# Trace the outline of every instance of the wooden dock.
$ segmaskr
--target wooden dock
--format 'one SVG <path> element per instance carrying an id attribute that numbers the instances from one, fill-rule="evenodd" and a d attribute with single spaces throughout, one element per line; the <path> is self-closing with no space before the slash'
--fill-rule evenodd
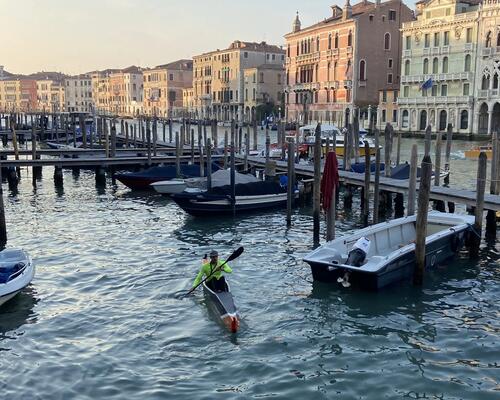
<path id="1" fill-rule="evenodd" d="M 458 189 L 439 186 L 431 186 L 430 197 L 433 200 L 438 200 L 463 204 L 472 207 L 476 207 L 476 192 L 471 190 Z M 408 195 L 409 180 L 399 180 L 380 176 L 380 190 Z M 343 171 L 339 170 L 340 179 L 344 184 L 364 187 L 364 174 L 361 174 L 348 171 Z M 484 208 L 487 210 L 500 211 L 500 195 L 485 194 Z M 295 173 L 300 176 L 314 178 L 314 167 L 311 165 L 295 164 Z M 248 157 L 248 163 L 251 167 L 255 167 L 264 169 L 267 161 L 263 158 L 253 157 Z M 287 161 L 275 161 L 277 171 L 283 172 L 287 171 Z M 373 188 L 375 182 L 374 175 L 372 175 L 370 183 Z M 241 155 L 236 157 L 241 161 L 244 159 Z"/>

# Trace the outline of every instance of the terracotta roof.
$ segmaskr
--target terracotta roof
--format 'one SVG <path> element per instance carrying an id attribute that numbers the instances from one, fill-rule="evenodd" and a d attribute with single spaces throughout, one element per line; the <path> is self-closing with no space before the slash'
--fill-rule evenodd
<path id="1" fill-rule="evenodd" d="M 159 65 L 153 68 L 150 68 L 150 70 L 157 69 L 162 69 L 183 70 L 192 70 L 193 66 L 193 64 L 192 60 L 188 59 L 183 59 L 181 60 L 175 61 L 167 64 Z"/>
<path id="2" fill-rule="evenodd" d="M 61 81 L 68 77 L 64 74 L 59 72 L 49 72 L 41 71 L 43 72 L 39 72 L 28 75 L 28 78 L 32 79 L 41 80 L 48 80 Z"/>

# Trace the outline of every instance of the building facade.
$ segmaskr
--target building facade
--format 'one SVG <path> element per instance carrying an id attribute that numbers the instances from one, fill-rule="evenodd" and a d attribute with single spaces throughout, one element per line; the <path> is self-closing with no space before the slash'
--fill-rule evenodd
<path id="1" fill-rule="evenodd" d="M 143 77 L 142 70 L 137 67 L 133 66 L 122 70 L 114 72 L 109 74 L 109 99 L 109 111 L 114 115 L 132 117 L 141 113 L 142 113 L 143 101 Z"/>
<path id="2" fill-rule="evenodd" d="M 183 90 L 192 87 L 193 81 L 193 62 L 190 60 L 180 60 L 168 64 L 149 69 L 143 71 L 144 78 L 143 89 L 143 109 L 145 114 L 151 116 L 171 117 L 183 113 Z"/>
<path id="3" fill-rule="evenodd" d="M 92 95 L 92 80 L 91 75 L 84 74 L 82 75 L 66 78 L 64 82 L 65 92 L 65 100 L 66 112 L 93 113 L 95 108 L 95 106 Z"/>
<path id="4" fill-rule="evenodd" d="M 220 120 L 243 119 L 250 120 L 255 113 L 256 107 L 265 103 L 266 99 L 271 103 L 277 101 L 276 96 L 277 74 L 284 76 L 284 65 L 285 51 L 278 47 L 264 42 L 258 43 L 235 41 L 226 49 L 209 52 L 193 57 L 193 91 L 196 116 L 200 118 L 216 118 Z M 266 75 L 274 74 L 276 79 L 262 82 L 249 88 L 245 88 L 246 77 L 256 73 Z M 246 93 L 253 93 L 254 88 L 256 91 L 255 102 L 250 94 L 247 98 Z M 253 84 L 253 80 L 250 80 L 249 84 Z"/>
<path id="5" fill-rule="evenodd" d="M 448 122 L 452 124 L 455 132 L 471 133 L 473 129 L 475 79 L 479 8 L 477 1 L 461 0 L 433 0 L 417 2 L 417 21 L 403 24 L 402 34 L 403 38 L 402 73 L 399 101 L 401 130 L 415 132 L 424 131 L 429 124 L 434 132 L 447 130 Z"/>
<path id="6" fill-rule="evenodd" d="M 378 0 L 374 3 L 364 0 L 352 6 L 347 0 L 343 8 L 332 6 L 332 15 L 321 22 L 303 29 L 298 14 L 293 24 L 292 32 L 284 36 L 287 44 L 286 75 L 287 86 L 286 91 L 287 118 L 292 120 L 307 121 L 327 121 L 342 125 L 351 120 L 354 111 L 369 112 L 378 104 L 379 90 L 397 90 L 399 86 L 401 51 L 400 29 L 403 23 L 414 19 L 412 11 L 399 0 L 393 0 L 382 2 Z"/>
<path id="7" fill-rule="evenodd" d="M 18 77 L 12 76 L 6 79 L 0 80 L 0 110 L 19 112 L 20 111 L 28 112 L 37 110 L 37 84 L 36 80 L 23 77 Z"/>
<path id="8" fill-rule="evenodd" d="M 379 102 L 378 102 L 376 126 L 379 130 L 384 130 L 388 122 L 396 129 L 398 129 L 399 123 L 399 108 L 397 102 L 398 98 L 399 90 L 380 90 L 379 93 Z"/>
<path id="9" fill-rule="evenodd" d="M 63 112 L 65 108 L 65 88 L 63 80 L 44 79 L 36 81 L 37 87 L 37 111 L 54 112 Z"/>
<path id="10" fill-rule="evenodd" d="M 194 90 L 191 86 L 191 88 L 183 89 L 183 109 L 187 112 L 189 116 L 194 117 L 195 117 L 196 113 L 194 98 Z"/>
<path id="11" fill-rule="evenodd" d="M 499 85 L 500 67 L 500 0 L 484 0 L 479 8 L 479 30 L 477 46 L 478 46 L 477 54 L 475 110 L 473 124 L 475 133 L 484 134 L 490 134 L 495 131 L 500 132 L 500 89 Z"/>

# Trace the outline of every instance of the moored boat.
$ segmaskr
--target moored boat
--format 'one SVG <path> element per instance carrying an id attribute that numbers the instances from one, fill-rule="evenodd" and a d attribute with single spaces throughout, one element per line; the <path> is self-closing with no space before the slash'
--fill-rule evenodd
<path id="1" fill-rule="evenodd" d="M 0 306 L 12 298 L 29 284 L 33 278 L 35 273 L 35 267 L 30 256 L 23 250 L 18 249 L 7 249 L 0 252 Z"/>
<path id="2" fill-rule="evenodd" d="M 303 260 L 310 265 L 314 280 L 326 282 L 336 282 L 348 271 L 350 276 L 350 283 L 365 289 L 379 289 L 412 276 L 415 264 L 416 216 L 409 216 L 368 227 L 353 234 L 342 237 L 327 243 L 307 255 Z M 473 230 L 474 217 L 470 216 L 433 212 L 429 212 L 428 219 L 426 245 L 426 268 L 433 268 L 455 255 L 464 244 L 468 234 Z M 349 265 L 349 254 L 353 251 L 355 243 L 362 238 L 367 238 L 371 244 L 365 258 L 360 266 Z"/>
<path id="3" fill-rule="evenodd" d="M 464 155 L 465 155 L 466 158 L 478 159 L 479 155 L 481 152 L 485 152 L 487 156 L 487 159 L 490 160 L 492 159 L 492 155 L 493 149 L 491 143 L 490 145 L 484 146 L 479 146 L 469 150 L 465 151 Z"/>
<path id="4" fill-rule="evenodd" d="M 253 183 L 239 184 L 235 185 L 235 194 L 234 205 L 231 195 L 231 185 L 212 188 L 210 191 L 198 193 L 183 193 L 171 195 L 176 204 L 188 213 L 195 216 L 212 216 L 218 214 L 227 214 L 253 211 L 286 206 L 287 198 L 287 193 L 286 188 L 275 182 L 268 182 L 263 181 Z"/>
<path id="5" fill-rule="evenodd" d="M 205 281 L 203 283 L 203 287 L 204 293 L 207 299 L 207 304 L 211 307 L 215 314 L 219 316 L 222 323 L 230 332 L 235 333 L 238 331 L 240 325 L 238 312 L 234 302 L 229 285 L 226 281 L 226 291 L 220 292 L 216 292 L 209 288 Z"/>

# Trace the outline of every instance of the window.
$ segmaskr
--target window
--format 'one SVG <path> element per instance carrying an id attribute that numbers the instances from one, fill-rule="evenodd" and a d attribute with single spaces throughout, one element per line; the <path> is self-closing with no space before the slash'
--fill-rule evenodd
<path id="1" fill-rule="evenodd" d="M 330 103 L 330 91 L 328 88 L 326 91 L 326 97 L 327 97 L 326 99 L 327 103 Z"/>
<path id="2" fill-rule="evenodd" d="M 372 21 L 374 20 L 374 16 L 375 15 L 371 14 L 369 16 L 369 21 L 373 22 Z"/>
<path id="3" fill-rule="evenodd" d="M 403 110 L 402 115 L 402 127 L 404 128 L 408 128 L 409 126 L 409 114 L 408 110 Z"/>
<path id="4" fill-rule="evenodd" d="M 387 102 L 387 92 L 388 91 L 384 90 L 382 92 L 382 102 L 385 103 Z"/>
<path id="5" fill-rule="evenodd" d="M 386 110 L 384 110 L 386 109 L 382 110 L 382 122 L 384 122 L 385 124 L 386 120 Z"/>
<path id="6" fill-rule="evenodd" d="M 437 32 L 435 33 L 434 34 L 434 47 L 439 47 L 440 43 L 440 34 L 441 33 Z"/>
<path id="7" fill-rule="evenodd" d="M 467 110 L 463 110 L 460 115 L 460 129 L 464 129 L 462 130 L 468 129 L 468 112 Z"/>
<path id="8" fill-rule="evenodd" d="M 397 103 L 398 97 L 398 90 L 394 90 L 393 95 L 393 103 Z"/>
<path id="9" fill-rule="evenodd" d="M 444 36 L 443 43 L 444 46 L 448 46 L 449 44 L 449 36 L 450 32 L 449 31 L 445 31 L 447 32 L 444 32 Z"/>
<path id="10" fill-rule="evenodd" d="M 466 33 L 466 43 L 472 43 L 472 28 L 467 28 Z"/>
<path id="11" fill-rule="evenodd" d="M 332 36 L 330 32 L 328 39 L 328 49 L 330 50 L 332 47 Z"/>
<path id="12" fill-rule="evenodd" d="M 339 46 L 339 37 L 338 32 L 335 34 L 334 47 L 337 49 Z"/>
<path id="13" fill-rule="evenodd" d="M 348 35 L 348 39 L 347 46 L 351 47 L 352 45 L 352 31 L 349 31 Z"/>
<path id="14" fill-rule="evenodd" d="M 248 58 L 248 52 L 244 52 L 244 58 Z M 290 56 L 290 46 L 288 46 L 288 56 Z"/>
<path id="15" fill-rule="evenodd" d="M 394 10 L 390 10 L 389 13 L 389 20 L 392 21 L 396 21 L 396 11 Z"/>
<path id="16" fill-rule="evenodd" d="M 442 66 L 442 72 L 444 73 L 448 73 L 448 57 L 444 57 L 443 59 Z"/>
<path id="17" fill-rule="evenodd" d="M 465 62 L 464 69 L 465 72 L 470 72 L 471 70 L 471 55 L 469 54 L 467 54 L 465 58 Z"/>
<path id="18" fill-rule="evenodd" d="M 404 75 L 406 76 L 410 75 L 410 61 L 408 60 L 405 61 L 404 71 Z"/>
<path id="19" fill-rule="evenodd" d="M 425 48 L 429 48 L 430 46 L 430 36 L 429 34 L 425 34 L 424 37 L 424 46 Z"/>
<path id="20" fill-rule="evenodd" d="M 438 72 L 438 62 L 439 62 L 437 57 L 433 59 L 433 67 L 432 72 L 435 74 L 439 73 Z"/>
<path id="21" fill-rule="evenodd" d="M 264 74 L 262 71 L 260 74 L 260 78 L 259 82 L 262 83 L 264 83 Z"/>
<path id="22" fill-rule="evenodd" d="M 432 97 L 433 96 L 437 96 L 437 89 L 438 89 L 437 85 L 433 85 L 431 92 Z"/>
<path id="23" fill-rule="evenodd" d="M 281 85 L 282 83 L 281 74 L 278 74 L 277 77 L 277 81 L 278 85 Z"/>
<path id="24" fill-rule="evenodd" d="M 387 82 L 388 84 L 392 84 L 393 82 L 393 74 L 391 73 L 390 72 L 387 76 Z"/>
<path id="25" fill-rule="evenodd" d="M 384 38 L 384 49 L 386 50 L 390 50 L 391 44 L 391 37 L 390 33 L 385 33 Z"/>
<path id="26" fill-rule="evenodd" d="M 497 42 L 496 46 L 499 47 L 500 47 L 500 31 L 497 35 Z"/>
<path id="27" fill-rule="evenodd" d="M 486 36 L 486 40 L 485 47 L 489 48 L 490 47 L 491 47 L 492 38 L 492 34 L 491 31 L 489 31 Z"/>
<path id="28" fill-rule="evenodd" d="M 388 60 L 388 68 L 391 69 L 393 68 L 393 59 L 391 58 L 389 59 Z"/>
<path id="29" fill-rule="evenodd" d="M 411 36 L 406 36 L 405 40 L 406 44 L 406 49 L 409 50 L 411 49 Z"/>
<path id="30" fill-rule="evenodd" d="M 463 86 L 463 94 L 464 96 L 468 96 L 469 94 L 469 87 L 470 89 L 469 83 L 464 83 Z"/>
<path id="31" fill-rule="evenodd" d="M 359 80 L 362 81 L 366 81 L 366 62 L 365 60 L 361 60 L 359 64 Z"/>
<path id="32" fill-rule="evenodd" d="M 393 114 L 392 121 L 393 123 L 397 123 L 397 110 L 393 110 Z"/>
<path id="33" fill-rule="evenodd" d="M 174 80 L 174 74 L 170 74 L 169 76 L 169 80 L 172 81 Z"/>
<path id="34" fill-rule="evenodd" d="M 403 97 L 408 98 L 409 96 L 409 86 L 404 86 L 403 91 Z"/>
<path id="35" fill-rule="evenodd" d="M 447 96 L 448 92 L 447 91 L 447 86 L 448 85 L 445 84 L 441 85 L 441 96 Z"/>
<path id="36" fill-rule="evenodd" d="M 423 74 L 428 74 L 429 70 L 429 62 L 428 58 L 425 58 L 423 64 Z"/>

